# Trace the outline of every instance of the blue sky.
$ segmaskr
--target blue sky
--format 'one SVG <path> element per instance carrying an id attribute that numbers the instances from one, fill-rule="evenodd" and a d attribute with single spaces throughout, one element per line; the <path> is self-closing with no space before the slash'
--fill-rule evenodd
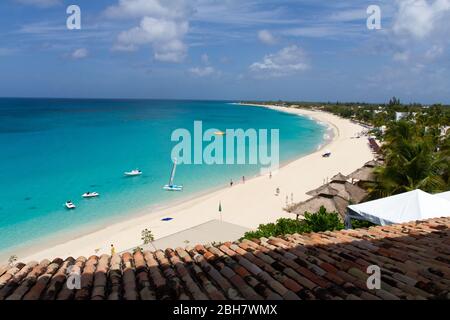
<path id="1" fill-rule="evenodd" d="M 405 102 L 450 103 L 450 56 L 448 52 L 450 48 L 450 0 L 343 0 L 339 1 L 299 0 L 143 0 L 3 0 L 0 4 L 0 96 L 29 97 L 169 98 L 180 99 L 275 99 L 317 101 L 362 101 L 383 102 L 395 94 Z M 67 30 L 66 25 L 66 9 L 71 3 L 81 7 L 81 30 Z M 366 25 L 368 15 L 366 11 L 369 5 L 378 5 L 381 9 L 382 30 L 369 30 Z"/>

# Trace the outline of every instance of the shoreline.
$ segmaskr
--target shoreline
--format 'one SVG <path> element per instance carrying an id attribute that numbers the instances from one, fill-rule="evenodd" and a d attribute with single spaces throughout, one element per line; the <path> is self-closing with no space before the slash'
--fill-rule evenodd
<path id="1" fill-rule="evenodd" d="M 211 189 L 198 191 L 180 198 L 159 203 L 147 205 L 137 209 L 133 209 L 127 212 L 127 216 L 117 216 L 107 219 L 105 218 L 99 221 L 77 226 L 70 233 L 65 230 L 60 231 L 32 240 L 27 241 L 27 243 L 19 245 L 0 251 L 0 264 L 12 254 L 26 258 L 18 259 L 24 261 L 38 253 L 57 246 L 100 231 L 106 228 L 132 220 L 166 210 L 169 211 L 173 208 L 188 202 L 211 195 L 229 188 L 229 184 L 222 184 Z M 327 123 L 320 122 L 312 117 L 308 117 L 304 115 L 298 115 L 305 117 L 326 127 L 326 131 L 327 138 L 324 137 L 322 142 L 314 150 L 299 156 L 280 162 L 279 169 L 284 167 L 297 160 L 310 154 L 324 149 L 334 138 L 336 128 Z M 259 172 L 245 177 L 247 182 L 263 175 L 265 175 Z M 234 186 L 242 184 L 242 180 L 234 180 Z M 287 110 L 274 110 L 278 112 L 291 113 Z M 263 105 L 249 105 L 247 106 L 266 107 Z M 39 244 L 28 244 L 39 240 Z M 327 134 L 329 130 L 332 130 L 331 135 Z M 172 234 L 174 234 L 184 230 L 180 230 Z M 171 234 L 163 236 L 164 237 L 171 236 Z M 186 229 L 192 228 L 197 226 L 193 226 Z M 241 103 L 237 105 L 246 105 Z"/>
<path id="2" fill-rule="evenodd" d="M 160 239 L 218 218 L 217 207 L 220 201 L 224 207 L 223 221 L 232 223 L 254 229 L 261 223 L 272 222 L 281 217 L 293 217 L 282 209 L 286 204 L 283 199 L 296 192 L 294 203 L 309 198 L 303 193 L 320 185 L 317 181 L 317 174 L 324 174 L 319 170 L 312 181 L 303 181 L 304 192 L 297 192 L 298 186 L 291 186 L 294 171 L 298 172 L 302 162 L 308 162 L 314 166 L 315 159 L 325 147 L 331 148 L 343 138 L 341 127 L 350 127 L 352 135 L 363 128 L 346 120 L 324 112 L 306 110 L 272 106 L 251 104 L 251 106 L 264 107 L 281 112 L 285 112 L 304 116 L 332 128 L 333 136 L 316 150 L 308 154 L 281 164 L 280 169 L 273 173 L 272 180 L 266 175 L 258 174 L 250 178 L 244 183 L 236 184 L 232 187 L 218 187 L 213 191 L 200 192 L 175 202 L 143 208 L 124 221 L 113 222 L 98 227 L 93 231 L 73 237 L 69 240 L 50 247 L 40 246 L 47 248 L 36 252 L 30 253 L 37 248 L 30 248 L 23 258 L 19 256 L 19 260 L 26 262 L 32 260 L 51 259 L 57 257 L 100 255 L 104 253 L 109 253 L 111 242 L 115 246 L 117 251 L 127 250 L 140 244 L 140 230 L 147 228 L 151 229 L 156 239 Z M 349 169 L 342 165 L 333 166 L 334 173 L 330 171 L 327 178 L 341 171 L 346 175 L 372 158 L 369 147 L 364 144 L 365 152 L 360 152 L 361 159 Z M 277 186 L 284 190 L 289 189 L 289 192 L 282 192 L 282 196 L 276 198 L 272 192 Z M 267 199 L 262 201 L 256 190 L 267 194 Z M 169 216 L 175 219 L 169 222 L 161 222 L 162 218 Z M 245 207 L 246 215 L 242 215 L 241 209 Z"/>

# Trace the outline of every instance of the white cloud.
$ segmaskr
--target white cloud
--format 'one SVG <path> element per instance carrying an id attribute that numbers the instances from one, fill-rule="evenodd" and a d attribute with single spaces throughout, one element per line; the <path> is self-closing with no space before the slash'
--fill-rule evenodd
<path id="1" fill-rule="evenodd" d="M 274 54 L 266 55 L 261 62 L 255 62 L 250 67 L 250 71 L 257 77 L 280 77 L 295 74 L 305 70 L 309 67 L 307 62 L 306 55 L 303 50 L 295 45 L 287 47 Z"/>
<path id="2" fill-rule="evenodd" d="M 342 33 L 343 30 L 335 27 L 336 26 L 332 26 L 324 25 L 326 26 L 321 26 L 301 27 L 288 29 L 283 31 L 283 34 L 287 36 L 304 37 L 320 38 L 325 37 L 332 36 L 337 34 Z"/>
<path id="3" fill-rule="evenodd" d="M 141 18 L 139 26 L 130 29 L 119 34 L 114 49 L 124 51 L 131 51 L 136 50 L 143 45 L 149 45 L 152 47 L 155 59 L 160 61 L 169 62 L 181 62 L 184 58 L 187 51 L 187 47 L 183 40 L 189 29 L 188 15 L 191 12 L 187 0 L 120 0 L 118 5 L 110 7 L 106 10 L 106 16 L 113 18 L 123 18 L 136 17 Z"/>
<path id="4" fill-rule="evenodd" d="M 389 39 L 396 51 L 393 56 L 394 61 L 407 61 L 411 65 L 422 65 L 426 67 L 413 68 L 419 72 L 427 68 L 434 68 L 433 61 L 444 53 L 450 43 L 448 36 L 448 32 L 450 32 L 450 0 L 396 0 L 397 10 L 393 20 L 392 29 L 389 35 Z"/>
<path id="5" fill-rule="evenodd" d="M 72 58 L 75 59 L 82 59 L 87 57 L 88 55 L 88 50 L 85 48 L 78 48 L 80 49 L 76 49 L 71 55 Z"/>
<path id="6" fill-rule="evenodd" d="M 437 58 L 443 54 L 444 50 L 444 49 L 442 46 L 438 45 L 433 45 L 432 47 L 428 49 L 425 53 L 425 57 L 430 60 L 435 60 L 433 59 Z"/>
<path id="7" fill-rule="evenodd" d="M 205 53 L 206 54 L 202 54 L 201 59 L 202 63 L 207 65 L 208 64 L 210 63 L 209 56 Z"/>
<path id="8" fill-rule="evenodd" d="M 150 44 L 153 48 L 155 59 L 160 61 L 173 62 L 180 62 L 185 56 L 187 50 L 186 46 L 181 40 L 188 31 L 189 25 L 187 21 L 180 22 L 159 18 L 144 17 L 141 21 L 140 25 L 127 31 L 121 32 L 118 36 L 115 48 L 119 50 L 132 50 L 141 45 Z"/>
<path id="9" fill-rule="evenodd" d="M 347 22 L 367 19 L 367 17 L 366 8 L 357 8 L 359 9 L 338 10 L 334 12 L 329 16 L 329 20 L 339 22 Z"/>
<path id="10" fill-rule="evenodd" d="M 216 74 L 216 70 L 212 67 L 211 66 L 207 66 L 205 67 L 196 67 L 189 69 L 189 72 L 194 75 L 200 77 L 204 77 Z"/>
<path id="11" fill-rule="evenodd" d="M 409 56 L 410 56 L 409 52 L 398 52 L 393 55 L 393 57 L 394 61 L 405 62 L 409 60 Z"/>
<path id="12" fill-rule="evenodd" d="M 108 7 L 105 12 L 108 17 L 113 18 L 142 17 L 146 16 L 175 19 L 183 19 L 193 11 L 186 0 L 119 0 L 118 5 Z"/>
<path id="13" fill-rule="evenodd" d="M 277 42 L 275 38 L 270 31 L 266 30 L 260 30 L 258 33 L 258 39 L 265 44 L 272 45 L 276 43 Z"/>
<path id="14" fill-rule="evenodd" d="M 432 2 L 424 0 L 397 0 L 399 8 L 397 15 L 394 22 L 393 29 L 394 33 L 402 35 L 404 34 L 412 36 L 418 39 L 423 39 L 436 29 L 436 26 L 444 24 L 450 18 L 448 14 L 450 13 L 450 0 L 435 0 Z"/>
<path id="15" fill-rule="evenodd" d="M 27 5 L 32 5 L 40 7 L 49 7 L 57 5 L 61 3 L 61 1 L 59 0 L 15 0 L 16 2 Z"/>
<path id="16" fill-rule="evenodd" d="M 212 66 L 211 67 L 211 62 L 209 56 L 205 53 L 201 55 L 201 62 L 203 66 L 193 67 L 188 70 L 190 74 L 191 74 L 197 77 L 206 77 L 214 75 L 219 75 L 222 73 L 221 72 L 217 70 Z"/>

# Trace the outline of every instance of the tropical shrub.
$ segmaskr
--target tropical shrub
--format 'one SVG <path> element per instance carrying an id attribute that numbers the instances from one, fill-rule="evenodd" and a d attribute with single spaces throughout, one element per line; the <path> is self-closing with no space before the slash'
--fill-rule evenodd
<path id="1" fill-rule="evenodd" d="M 307 228 L 308 232 L 320 232 L 327 231 L 340 230 L 344 228 L 344 226 L 340 219 L 339 215 L 335 212 L 329 214 L 323 206 L 322 206 L 318 212 L 314 214 L 309 213 L 305 213 L 305 217 L 303 221 Z"/>
<path id="2" fill-rule="evenodd" d="M 343 224 L 340 220 L 338 213 L 334 212 L 329 214 L 324 207 L 321 207 L 318 213 L 305 213 L 305 220 L 298 220 L 285 218 L 281 218 L 276 221 L 276 223 L 261 224 L 256 231 L 245 232 L 244 239 L 252 239 L 264 237 L 267 238 L 273 236 L 278 236 L 287 234 L 316 232 L 327 231 L 340 230 L 344 228 Z"/>
<path id="3" fill-rule="evenodd" d="M 151 231 L 152 230 L 147 229 L 143 229 L 141 233 L 141 240 L 142 240 L 144 245 L 150 244 L 153 240 L 154 242 L 154 237 Z"/>

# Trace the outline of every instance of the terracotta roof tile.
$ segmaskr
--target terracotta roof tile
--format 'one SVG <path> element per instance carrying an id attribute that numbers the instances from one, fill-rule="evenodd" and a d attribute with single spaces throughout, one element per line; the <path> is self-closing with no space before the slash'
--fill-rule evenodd
<path id="1" fill-rule="evenodd" d="M 343 300 L 450 299 L 450 217 L 365 229 L 288 235 L 235 242 L 228 242 L 218 246 L 202 246 L 151 251 L 98 256 L 60 259 L 0 266 L 0 300 L 70 300 L 114 300 L 193 299 L 197 300 L 284 299 L 322 299 Z M 381 269 L 381 290 L 371 290 L 367 288 L 367 268 L 371 265 L 378 265 Z M 79 275 L 81 289 L 67 286 L 76 283 L 74 276 Z"/>

